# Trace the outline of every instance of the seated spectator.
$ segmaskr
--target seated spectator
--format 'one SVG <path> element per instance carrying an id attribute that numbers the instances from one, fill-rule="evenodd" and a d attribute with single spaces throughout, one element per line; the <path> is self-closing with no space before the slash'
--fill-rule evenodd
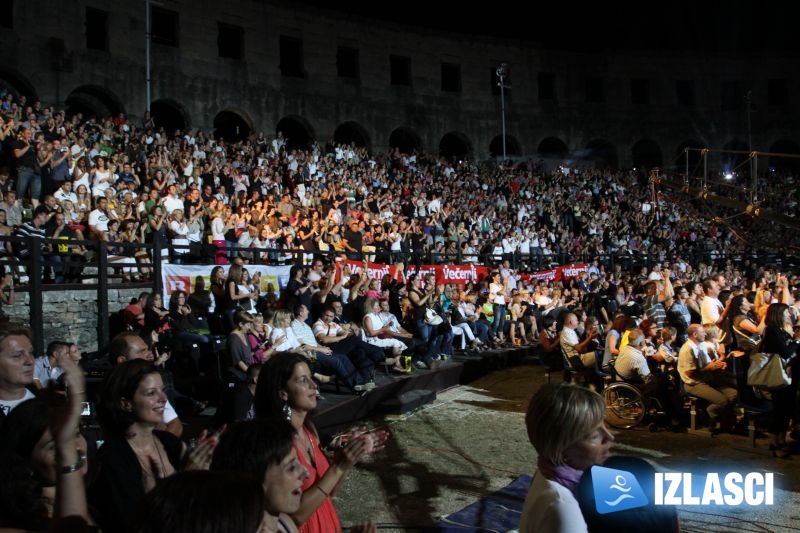
<path id="1" fill-rule="evenodd" d="M 0 421 L 21 403 L 35 397 L 33 381 L 35 366 L 35 362 L 29 329 L 13 329 L 0 332 Z"/>
<path id="2" fill-rule="evenodd" d="M 602 397 L 588 389 L 569 383 L 555 385 L 546 384 L 539 389 L 530 402 L 525 419 L 528 436 L 538 455 L 538 469 L 524 503 L 519 528 L 520 533 L 567 533 L 588 531 L 575 496 L 581 476 L 594 465 L 602 465 L 609 456 L 614 437 L 605 426 L 605 403 Z"/>
<path id="3" fill-rule="evenodd" d="M 312 329 L 306 322 L 308 318 L 308 310 L 305 305 L 300 304 L 295 307 L 294 318 L 289 325 L 296 339 L 301 345 L 306 347 L 306 354 L 322 368 L 332 372 L 348 387 L 358 392 L 374 388 L 373 376 L 374 372 L 374 363 L 366 357 L 359 357 L 352 360 L 347 354 L 334 351 L 330 348 L 319 344 Z M 280 351 L 279 346 L 275 349 Z M 280 310 L 276 315 L 281 314 Z M 327 382 L 323 378 L 322 382 Z M 355 355 L 354 351 L 350 352 Z"/>
<path id="4" fill-rule="evenodd" d="M 579 325 L 578 319 L 576 313 L 567 313 L 564 318 L 564 325 L 560 334 L 560 345 L 565 357 L 573 366 L 579 362 L 578 368 L 583 367 L 589 368 L 596 365 L 596 355 L 595 351 L 587 351 L 596 336 L 596 332 L 589 332 L 583 341 L 579 341 L 578 335 L 576 331 Z"/>
<path id="5" fill-rule="evenodd" d="M 392 323 L 384 323 L 381 314 L 381 307 L 379 301 L 373 298 L 368 298 L 365 303 L 364 308 L 363 330 L 366 342 L 383 349 L 387 349 L 391 351 L 391 364 L 387 358 L 386 363 L 394 365 L 394 369 L 400 372 L 404 372 L 401 354 L 407 349 L 407 345 L 393 336 L 394 334 Z"/>
<path id="6" fill-rule="evenodd" d="M 50 395 L 47 402 L 40 399 L 23 400 L 8 416 L 0 416 L 0 458 L 0 530 L 5 528 L 43 531 L 52 528 L 59 531 L 59 520 L 69 516 L 75 528 L 69 531 L 85 531 L 92 521 L 87 509 L 84 476 L 87 471 L 87 442 L 77 429 L 79 425 L 84 402 L 86 398 L 83 372 L 67 355 L 58 360 L 63 369 L 66 387 L 64 396 Z"/>
<path id="7" fill-rule="evenodd" d="M 110 343 L 108 348 L 109 354 L 109 359 L 112 365 L 117 365 L 129 360 L 140 359 L 159 365 L 164 363 L 163 359 L 156 360 L 153 352 L 146 342 L 137 333 L 130 331 L 126 331 L 121 333 L 113 338 Z M 170 401 L 168 399 L 164 407 L 162 425 L 158 429 L 163 429 L 171 433 L 177 437 L 181 436 L 183 432 L 183 425 Z"/>
<path id="8" fill-rule="evenodd" d="M 688 340 L 680 349 L 678 360 L 678 371 L 688 394 L 707 400 L 709 404 L 707 410 L 709 417 L 709 427 L 712 432 L 717 431 L 719 419 L 732 407 L 737 396 L 737 391 L 731 374 L 726 371 L 727 365 L 724 358 L 719 358 L 705 350 L 701 349 L 701 345 L 706 337 L 706 330 L 700 324 L 691 324 L 688 330 Z"/>
<path id="9" fill-rule="evenodd" d="M 208 323 L 202 318 L 196 314 L 187 302 L 187 295 L 185 291 L 178 290 L 170 295 L 169 314 L 171 327 L 174 337 L 187 343 L 208 344 L 210 340 L 208 336 L 209 332 Z"/>
<path id="10" fill-rule="evenodd" d="M 305 358 L 297 354 L 282 353 L 275 356 L 268 361 L 263 370 L 256 391 L 256 413 L 258 418 L 270 421 L 283 419 L 289 421 L 295 430 L 294 445 L 298 460 L 310 474 L 303 482 L 300 508 L 292 515 L 295 523 L 301 525 L 303 530 L 311 532 L 336 531 L 341 529 L 340 521 L 331 499 L 352 467 L 364 457 L 382 450 L 388 437 L 388 433 L 379 431 L 366 433 L 362 431 L 351 432 L 334 454 L 333 467 L 321 448 L 318 432 L 307 415 L 317 407 L 316 386 Z"/>
<path id="11" fill-rule="evenodd" d="M 158 293 L 153 292 L 148 294 L 144 307 L 144 327 L 155 331 L 159 333 L 162 333 L 171 329 L 170 314 L 168 310 L 163 307 L 163 297 Z"/>
<path id="12" fill-rule="evenodd" d="M 212 472 L 200 470 L 181 472 L 163 480 L 143 498 L 133 519 L 133 526 L 130 530 L 134 533 L 158 533 L 168 531 L 172 533 L 183 533 L 237 531 L 248 532 L 277 531 L 277 529 L 267 529 L 271 522 L 264 512 L 264 489 L 262 480 L 248 474 L 219 471 Z M 292 533 L 297 529 L 289 529 Z"/>
<path id="13" fill-rule="evenodd" d="M 69 344 L 61 341 L 54 341 L 48 344 L 45 356 L 36 357 L 33 381 L 35 387 L 40 390 L 46 388 L 51 381 L 56 382 L 65 371 L 59 365 L 59 360 L 69 356 Z"/>
<path id="14" fill-rule="evenodd" d="M 253 361 L 256 363 L 263 363 L 276 352 L 270 340 L 272 326 L 265 322 L 264 316 L 258 314 L 253 316 L 254 320 L 251 330 L 247 335 L 249 344 L 253 353 Z M 272 315 L 270 311 L 270 319 Z"/>
<path id="15" fill-rule="evenodd" d="M 98 420 L 106 437 L 97 454 L 98 476 L 89 490 L 90 500 L 98 511 L 97 520 L 103 530 L 114 531 L 122 529 L 134 519 L 136 509 L 146 494 L 155 488 L 159 481 L 173 474 L 183 466 L 186 470 L 207 469 L 218 435 L 206 436 L 204 432 L 196 448 L 189 453 L 180 440 L 170 433 L 156 429 L 162 424 L 167 397 L 163 391 L 164 385 L 159 370 L 146 360 L 134 359 L 117 365 L 104 381 L 100 391 L 97 408 Z"/>
<path id="16" fill-rule="evenodd" d="M 263 503 L 268 530 L 290 532 L 298 530 L 293 518 L 301 508 L 304 495 L 308 501 L 314 496 L 303 494 L 302 487 L 310 474 L 298 459 L 298 453 L 294 443 L 296 432 L 294 428 L 289 422 L 282 420 L 269 421 L 261 419 L 232 425 L 222 436 L 214 454 L 211 467 L 211 471 L 228 471 L 243 475 L 254 476 L 262 481 L 264 492 Z"/>

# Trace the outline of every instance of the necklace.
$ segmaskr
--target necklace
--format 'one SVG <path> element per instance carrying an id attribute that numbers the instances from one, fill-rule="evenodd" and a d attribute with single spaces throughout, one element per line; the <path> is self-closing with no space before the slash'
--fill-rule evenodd
<path id="1" fill-rule="evenodd" d="M 303 447 L 307 457 L 312 466 L 316 469 L 317 467 L 314 453 L 313 452 L 313 444 L 310 436 L 304 426 L 304 428 L 297 434 L 303 436 L 301 439 L 301 447 Z"/>
<path id="2" fill-rule="evenodd" d="M 151 434 L 152 444 L 152 452 L 148 453 L 148 450 L 140 447 L 135 444 L 131 438 L 127 440 L 133 451 L 141 467 L 146 487 L 150 485 L 154 486 L 156 481 L 166 477 L 172 472 L 167 472 L 167 467 L 159 445 L 154 435 Z"/>

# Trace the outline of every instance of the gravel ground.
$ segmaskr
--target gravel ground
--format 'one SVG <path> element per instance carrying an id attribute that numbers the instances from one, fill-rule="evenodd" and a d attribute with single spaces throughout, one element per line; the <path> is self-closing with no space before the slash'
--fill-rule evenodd
<path id="1" fill-rule="evenodd" d="M 385 452 L 358 465 L 350 474 L 335 496 L 335 504 L 344 525 L 350 525 L 372 519 L 383 530 L 419 529 L 432 526 L 442 517 L 459 510 L 508 484 L 522 474 L 531 474 L 535 468 L 536 455 L 527 438 L 523 419 L 528 400 L 544 380 L 541 367 L 522 365 L 492 373 L 467 386 L 459 386 L 439 394 L 437 400 L 408 415 L 370 421 L 370 425 L 386 427 L 393 434 Z M 747 508 L 681 508 L 682 530 L 691 532 L 800 531 L 800 461 L 779 460 L 747 449 L 747 439 L 741 436 L 723 435 L 716 438 L 695 434 L 651 433 L 645 428 L 617 431 L 616 452 L 649 459 L 662 469 L 688 472 L 736 470 L 741 472 L 760 471 L 775 472 L 775 505 L 771 507 Z M 766 448 L 766 441 L 759 439 L 759 447 Z"/>

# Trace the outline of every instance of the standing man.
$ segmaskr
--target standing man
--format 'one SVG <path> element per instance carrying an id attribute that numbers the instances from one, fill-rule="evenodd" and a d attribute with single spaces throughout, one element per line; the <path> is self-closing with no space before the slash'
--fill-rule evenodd
<path id="1" fill-rule="evenodd" d="M 24 127 L 20 132 L 17 138 L 11 145 L 17 168 L 17 195 L 20 199 L 24 199 L 26 193 L 30 190 L 32 205 L 35 209 L 39 204 L 39 198 L 41 194 L 41 178 L 37 171 L 35 142 L 32 141 L 33 130 L 29 127 Z"/>
<path id="2" fill-rule="evenodd" d="M 60 188 L 65 181 L 69 179 L 70 175 L 69 168 L 69 161 L 70 151 L 66 146 L 62 146 L 61 139 L 56 139 L 52 141 L 53 151 L 50 161 L 50 182 L 45 194 L 52 194 Z"/>

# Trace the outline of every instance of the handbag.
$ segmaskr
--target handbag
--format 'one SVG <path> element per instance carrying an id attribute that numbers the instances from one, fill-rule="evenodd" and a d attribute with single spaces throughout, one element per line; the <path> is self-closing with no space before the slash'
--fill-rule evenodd
<path id="1" fill-rule="evenodd" d="M 424 320 L 426 324 L 434 326 L 438 326 L 443 322 L 443 318 L 438 314 L 437 314 L 435 310 L 431 308 L 427 308 L 425 312 L 425 318 Z"/>
<path id="2" fill-rule="evenodd" d="M 792 381 L 789 366 L 789 362 L 784 362 L 780 355 L 775 353 L 756 352 L 750 356 L 750 364 L 747 375 L 747 384 L 750 386 L 761 387 L 771 389 L 778 389 L 791 385 Z"/>

